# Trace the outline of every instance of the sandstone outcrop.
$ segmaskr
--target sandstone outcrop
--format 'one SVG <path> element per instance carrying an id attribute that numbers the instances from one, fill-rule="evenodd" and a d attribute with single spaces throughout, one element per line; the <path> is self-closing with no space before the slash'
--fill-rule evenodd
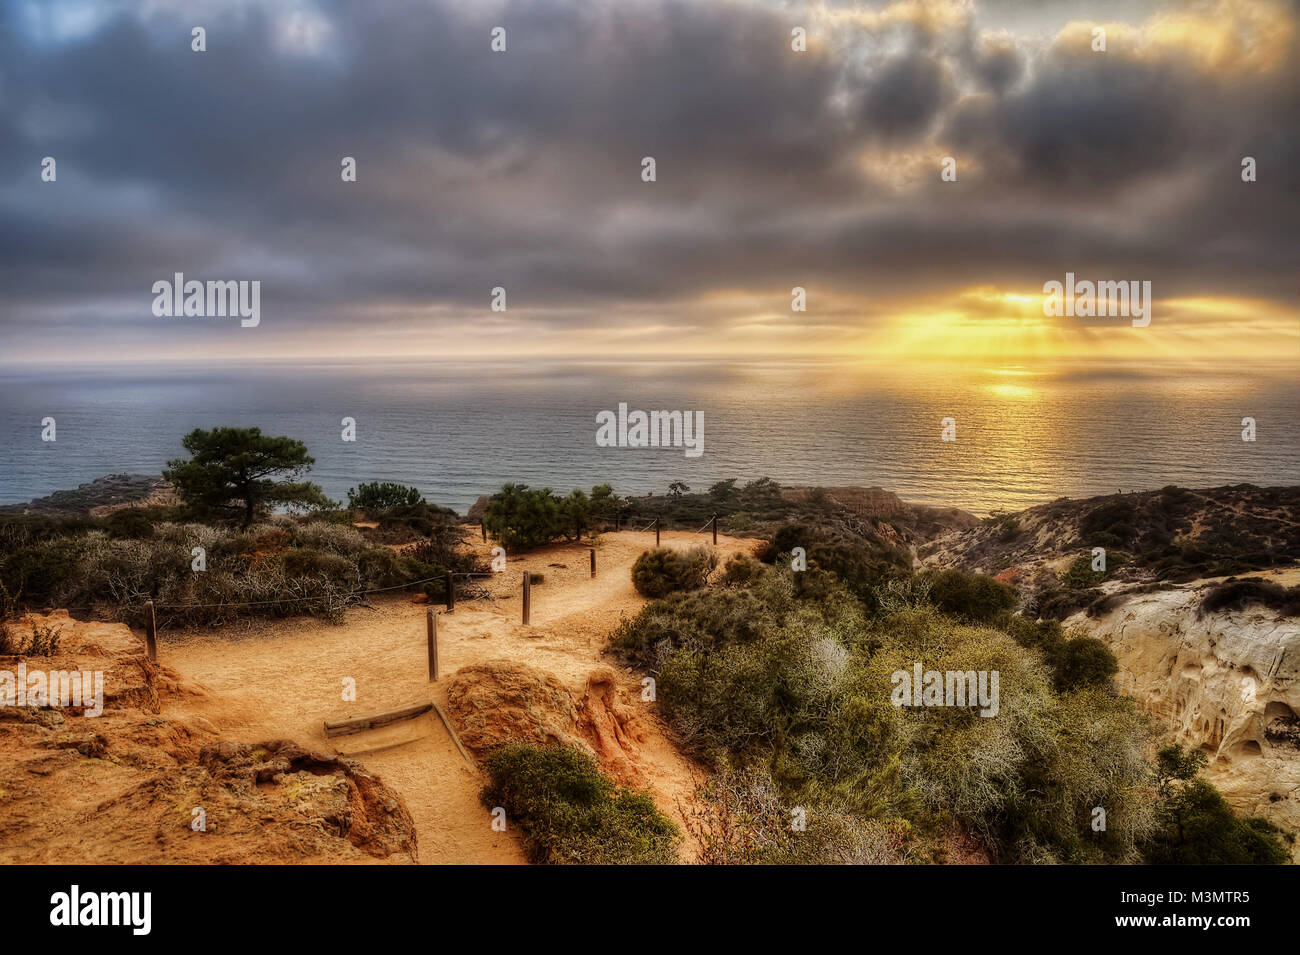
<path id="1" fill-rule="evenodd" d="M 1078 615 L 1066 621 L 1107 642 L 1117 656 L 1121 668 L 1116 680 L 1121 691 L 1135 698 L 1167 727 L 1173 739 L 1203 749 L 1211 757 L 1206 775 L 1237 809 L 1261 816 L 1294 831 L 1300 831 L 1300 669 L 1300 619 L 1282 616 L 1262 606 L 1250 605 L 1237 612 L 1199 613 L 1199 603 L 1208 584 L 1130 595 L 1120 607 L 1092 619 Z"/>

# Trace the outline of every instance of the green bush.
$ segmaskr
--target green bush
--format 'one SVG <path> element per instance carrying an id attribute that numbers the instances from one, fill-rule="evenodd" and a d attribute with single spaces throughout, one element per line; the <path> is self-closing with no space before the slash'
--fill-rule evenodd
<path id="1" fill-rule="evenodd" d="M 1090 637 L 1079 637 L 1066 642 L 1059 664 L 1055 668 L 1054 678 L 1059 693 L 1087 687 L 1108 687 L 1119 668 L 1117 657 L 1103 641 Z"/>
<path id="2" fill-rule="evenodd" d="M 765 562 L 789 564 L 794 547 L 804 548 L 808 564 L 807 577 L 800 582 L 799 596 L 817 599 L 834 589 L 842 587 L 855 595 L 874 611 L 877 589 L 891 579 L 909 573 L 912 557 L 870 532 L 865 532 L 862 540 L 854 540 L 834 535 L 819 527 L 800 524 L 787 524 L 777 530 L 764 557 Z M 817 580 L 819 573 L 833 575 L 834 581 Z"/>
<path id="3" fill-rule="evenodd" d="M 59 602 L 67 582 L 74 578 L 78 564 L 78 546 L 73 539 L 42 539 L 4 555 L 0 560 L 0 581 L 7 592 L 32 605 L 47 606 Z"/>
<path id="4" fill-rule="evenodd" d="M 663 548 L 644 552 L 636 559 L 631 572 L 632 582 L 639 593 L 652 599 L 664 597 L 671 593 L 697 589 L 705 586 L 709 573 L 716 567 L 717 557 L 704 547 L 696 547 L 684 552 Z"/>
<path id="5" fill-rule="evenodd" d="M 749 642 L 767 631 L 774 624 L 765 602 L 752 590 L 727 589 L 718 591 L 678 593 L 648 605 L 635 617 L 622 621 L 610 637 L 611 646 L 627 662 L 651 671 L 657 670 L 662 656 L 682 647 L 704 653 L 719 645 Z"/>
<path id="6" fill-rule="evenodd" d="M 1207 760 L 1203 752 L 1184 749 L 1180 743 L 1159 750 L 1157 759 L 1160 799 L 1158 810 L 1159 827 L 1146 851 L 1147 861 L 1153 864 L 1233 865 L 1252 864 L 1284 864 L 1290 860 L 1290 851 L 1281 830 L 1262 819 L 1237 817 L 1214 786 L 1196 776 Z"/>
<path id="7" fill-rule="evenodd" d="M 722 769 L 697 788 L 691 801 L 684 807 L 686 829 L 698 848 L 697 863 L 709 865 L 819 865 L 838 864 L 871 865 L 898 864 L 912 861 L 911 827 L 901 819 L 885 823 L 865 819 L 823 799 L 816 807 L 791 806 L 768 770 L 753 765 L 742 770 Z M 793 824 L 796 818 L 804 825 L 797 830 Z"/>
<path id="8" fill-rule="evenodd" d="M 422 579 L 416 575 L 410 575 L 405 572 L 402 557 L 395 551 L 386 547 L 376 547 L 363 552 L 356 557 L 356 565 L 362 580 L 366 581 L 368 587 L 377 588 L 394 587 L 413 579 Z"/>
<path id="9" fill-rule="evenodd" d="M 1200 614 L 1229 610 L 1240 610 L 1251 603 L 1261 604 L 1286 616 L 1300 616 L 1300 586 L 1288 588 L 1259 578 L 1229 579 L 1209 589 L 1202 598 L 1198 610 Z"/>
<path id="10" fill-rule="evenodd" d="M 1052 672 L 1054 688 L 1060 693 L 1089 688 L 1108 689 L 1112 678 L 1118 670 L 1118 659 L 1103 641 L 1090 637 L 1068 638 L 1059 622 L 1052 620 L 1031 621 L 1019 615 L 1002 614 L 995 624 L 1022 646 L 1038 651 Z"/>
<path id="11" fill-rule="evenodd" d="M 729 587 L 741 587 L 746 586 L 756 580 L 763 570 L 763 566 L 751 557 L 740 554 L 734 554 L 724 566 L 723 573 L 720 579 L 720 583 Z"/>
<path id="12" fill-rule="evenodd" d="M 657 807 L 649 794 L 613 783 L 589 754 L 564 746 L 539 747 L 517 744 L 498 749 L 484 758 L 484 768 L 490 780 L 481 792 L 481 802 L 490 809 L 505 808 L 508 824 L 517 823 L 526 833 L 531 860 L 544 864 L 675 864 L 679 834 L 676 827 Z"/>
<path id="13" fill-rule="evenodd" d="M 1106 554 L 1106 571 L 1092 570 L 1092 557 L 1088 554 L 1078 555 L 1060 575 L 1061 582 L 1068 588 L 1074 590 L 1084 590 L 1095 587 L 1128 561 L 1128 555 L 1118 551 L 1112 551 Z"/>
<path id="14" fill-rule="evenodd" d="M 146 539 L 153 536 L 155 519 L 141 508 L 124 508 L 114 512 L 103 520 L 104 526 L 110 535 L 116 538 L 125 538 Z"/>
<path id="15" fill-rule="evenodd" d="M 1015 608 L 1018 599 L 1015 589 L 987 575 L 966 573 L 955 568 L 922 575 L 930 582 L 930 601 L 943 612 L 968 621 L 979 623 L 990 623 L 1001 614 Z"/>
<path id="16" fill-rule="evenodd" d="M 418 488 L 390 482 L 367 482 L 347 491 L 348 507 L 370 511 L 383 511 L 393 508 L 417 506 L 425 502 Z"/>
<path id="17" fill-rule="evenodd" d="M 1112 498 L 1085 514 L 1079 521 L 1080 541 L 1088 546 L 1100 546 L 1109 548 L 1129 546 L 1135 543 L 1140 535 L 1137 526 L 1137 504 L 1132 500 L 1121 498 Z"/>

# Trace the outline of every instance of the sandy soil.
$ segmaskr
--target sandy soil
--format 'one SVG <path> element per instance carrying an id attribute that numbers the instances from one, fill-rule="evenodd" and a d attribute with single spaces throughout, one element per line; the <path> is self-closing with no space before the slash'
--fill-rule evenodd
<path id="1" fill-rule="evenodd" d="M 578 695 L 595 665 L 614 663 L 601 653 L 607 636 L 622 616 L 635 614 L 645 602 L 632 588 L 629 569 L 639 553 L 654 545 L 653 532 L 605 534 L 597 545 L 598 577 L 590 579 L 587 544 L 553 545 L 509 561 L 506 572 L 480 581 L 490 594 L 486 599 L 459 600 L 454 613 L 438 616 L 440 682 L 427 682 L 425 606 L 411 603 L 409 596 L 377 597 L 372 607 L 350 609 L 342 626 L 306 619 L 259 623 L 216 633 L 160 634 L 160 658 L 211 691 L 205 698 L 168 703 L 165 715 L 202 716 L 232 738 L 286 737 L 304 746 L 353 754 L 405 798 L 417 828 L 421 863 L 512 863 L 526 861 L 514 832 L 492 832 L 489 813 L 478 802 L 482 776 L 466 764 L 435 714 L 349 737 L 325 738 L 322 721 L 376 712 L 432 698 L 445 708 L 445 678 L 467 664 L 505 660 L 525 662 L 553 673 Z M 651 789 L 662 809 L 678 819 L 678 801 L 692 790 L 700 770 L 678 752 L 658 716 L 651 716 L 642 750 Z M 531 625 L 521 625 L 522 571 L 544 574 L 544 583 L 532 587 Z M 719 536 L 717 549 L 721 562 L 734 553 L 751 553 L 758 542 Z M 679 549 L 710 540 L 708 533 L 666 532 L 662 544 Z M 616 667 L 638 700 L 641 675 Z M 347 679 L 355 680 L 356 702 L 343 702 L 343 686 Z M 474 542 L 487 559 L 490 545 Z"/>

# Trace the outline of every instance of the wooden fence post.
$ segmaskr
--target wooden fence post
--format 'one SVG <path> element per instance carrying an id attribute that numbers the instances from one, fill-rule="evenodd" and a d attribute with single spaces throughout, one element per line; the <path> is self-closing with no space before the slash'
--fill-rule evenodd
<path id="1" fill-rule="evenodd" d="M 712 539 L 713 545 L 717 546 L 717 524 L 718 518 L 716 514 L 712 517 Z"/>
<path id="2" fill-rule="evenodd" d="M 659 519 L 655 519 L 656 545 L 657 549 L 660 545 L 660 528 Z"/>
<path id="3" fill-rule="evenodd" d="M 438 676 L 438 644 L 436 616 L 432 608 L 427 608 L 426 613 L 426 623 L 428 647 L 428 660 L 429 682 L 437 681 Z"/>
<path id="4" fill-rule="evenodd" d="M 593 547 L 590 551 L 590 575 L 593 580 L 596 576 L 596 553 Z"/>
<path id="5" fill-rule="evenodd" d="M 531 575 L 530 571 L 523 571 L 523 586 L 522 621 L 524 625 L 529 625 L 530 621 L 530 597 Z"/>
<path id="6" fill-rule="evenodd" d="M 146 605 L 147 610 L 146 631 L 146 645 L 148 658 L 153 661 L 157 661 L 157 649 L 156 626 L 155 609 L 152 599 Z"/>
<path id="7" fill-rule="evenodd" d="M 449 613 L 454 612 L 455 604 L 454 577 L 453 573 L 449 572 L 445 576 L 446 588 L 446 611 Z"/>

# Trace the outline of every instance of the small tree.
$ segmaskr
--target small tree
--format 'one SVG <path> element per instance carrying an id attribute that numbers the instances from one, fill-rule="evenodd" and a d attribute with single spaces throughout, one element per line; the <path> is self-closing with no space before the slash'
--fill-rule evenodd
<path id="1" fill-rule="evenodd" d="M 709 488 L 708 493 L 711 500 L 718 504 L 724 504 L 732 502 L 737 494 L 737 479 L 733 478 L 717 482 Z"/>
<path id="2" fill-rule="evenodd" d="M 590 498 L 590 509 L 591 517 L 594 522 L 614 522 L 623 505 L 622 501 L 609 484 L 592 486 Z"/>
<path id="3" fill-rule="evenodd" d="M 243 527 L 250 527 L 259 508 L 277 505 L 293 507 L 328 507 L 333 504 L 315 483 L 292 480 L 305 474 L 315 464 L 303 443 L 287 437 L 265 437 L 258 428 L 222 428 L 207 431 L 196 428 L 181 441 L 192 458 L 171 460 L 163 474 L 187 505 L 198 512 L 219 511 L 241 516 Z"/>
<path id="4" fill-rule="evenodd" d="M 583 534 L 591 528 L 592 520 L 592 507 L 590 499 L 583 491 L 576 489 L 559 502 L 566 539 L 575 540 L 580 540 Z"/>
<path id="5" fill-rule="evenodd" d="M 558 501 L 549 488 L 533 489 L 524 484 L 506 483 L 489 501 L 482 520 L 484 528 L 510 550 L 532 548 L 564 535 L 568 524 Z"/>

